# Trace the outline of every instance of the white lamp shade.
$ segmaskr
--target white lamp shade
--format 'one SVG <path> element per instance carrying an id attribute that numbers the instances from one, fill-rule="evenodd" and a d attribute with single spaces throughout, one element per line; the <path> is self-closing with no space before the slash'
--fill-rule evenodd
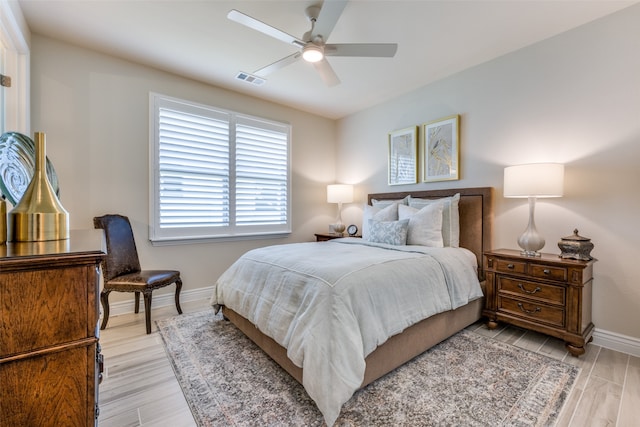
<path id="1" fill-rule="evenodd" d="M 556 163 L 540 163 L 538 164 L 528 164 L 506 167 L 504 170 L 504 197 L 512 198 L 518 198 L 535 197 L 539 198 L 554 197 L 562 197 L 563 193 L 564 175 L 564 165 Z"/>
<path id="2" fill-rule="evenodd" d="M 327 203 L 349 203 L 353 202 L 353 185 L 340 184 L 327 185 Z"/>

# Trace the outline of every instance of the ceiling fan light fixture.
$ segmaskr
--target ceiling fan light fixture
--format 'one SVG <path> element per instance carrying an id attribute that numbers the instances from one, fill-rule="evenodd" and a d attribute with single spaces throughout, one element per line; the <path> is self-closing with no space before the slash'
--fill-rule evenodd
<path id="1" fill-rule="evenodd" d="M 322 47 L 312 43 L 309 43 L 303 47 L 302 55 L 303 59 L 308 62 L 313 63 L 320 61 L 324 58 L 324 53 Z"/>

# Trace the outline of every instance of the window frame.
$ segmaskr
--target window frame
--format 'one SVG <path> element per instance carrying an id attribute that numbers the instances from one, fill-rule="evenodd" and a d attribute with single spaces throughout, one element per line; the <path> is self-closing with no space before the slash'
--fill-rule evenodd
<path id="1" fill-rule="evenodd" d="M 3 62 L 0 66 L 0 73 L 10 76 L 12 80 L 11 88 L 0 88 L 3 93 L 0 111 L 2 118 L 0 122 L 0 133 L 8 131 L 16 131 L 28 134 L 30 130 L 30 51 L 28 39 L 29 33 L 21 11 L 16 2 L 0 2 L 0 49 Z"/>
<path id="2" fill-rule="evenodd" d="M 290 124 L 236 112 L 221 108 L 150 92 L 149 98 L 150 118 L 149 158 L 150 166 L 149 199 L 149 239 L 154 246 L 256 239 L 286 237 L 291 233 L 292 226 L 291 207 L 291 140 L 292 128 Z M 229 158 L 228 170 L 229 188 L 229 211 L 230 221 L 229 225 L 214 227 L 160 228 L 160 176 L 159 153 L 160 149 L 159 120 L 159 108 L 167 108 L 213 118 L 219 120 L 224 117 L 228 118 Z M 247 123 L 286 135 L 286 223 L 271 225 L 236 225 L 236 129 L 238 125 Z"/>

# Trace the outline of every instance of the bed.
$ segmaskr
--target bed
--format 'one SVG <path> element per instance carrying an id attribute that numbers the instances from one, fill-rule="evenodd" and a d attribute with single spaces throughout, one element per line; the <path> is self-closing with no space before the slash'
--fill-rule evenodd
<path id="1" fill-rule="evenodd" d="M 304 386 L 311 398 L 315 401 L 329 426 L 335 422 L 342 406 L 356 390 L 372 382 L 479 319 L 484 303 L 482 288 L 484 277 L 482 258 L 483 251 L 490 249 L 492 217 L 492 188 L 483 187 L 442 190 L 370 194 L 363 219 L 370 227 L 363 227 L 364 239 L 348 238 L 320 242 L 279 245 L 253 250 L 244 255 L 221 276 L 214 286 L 211 304 Z M 444 219 L 440 235 L 444 236 L 443 248 L 423 247 L 422 242 L 433 237 L 415 234 L 423 229 L 406 225 L 420 215 Z M 406 246 L 387 242 L 390 229 L 394 236 L 404 230 Z M 380 211 L 405 212 L 405 219 L 387 220 Z M 429 286 L 413 283 L 433 276 L 442 279 Z M 453 228 L 447 212 L 457 218 Z M 366 219 L 375 214 L 373 222 Z M 459 229 L 459 235 L 449 232 Z"/>

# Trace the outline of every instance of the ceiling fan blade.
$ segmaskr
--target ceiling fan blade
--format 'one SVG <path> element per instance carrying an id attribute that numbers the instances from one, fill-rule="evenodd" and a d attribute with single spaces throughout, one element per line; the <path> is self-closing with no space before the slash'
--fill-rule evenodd
<path id="1" fill-rule="evenodd" d="M 262 68 L 253 73 L 255 75 L 259 77 L 265 77 L 270 74 L 295 62 L 301 57 L 301 52 L 297 52 L 292 54 Z"/>
<path id="2" fill-rule="evenodd" d="M 303 47 L 305 43 L 297 38 L 280 30 L 254 18 L 236 10 L 232 9 L 227 15 L 227 18 L 243 25 L 289 44 L 299 47 Z"/>
<path id="3" fill-rule="evenodd" d="M 311 33 L 312 39 L 317 36 L 321 36 L 324 41 L 326 41 L 334 28 L 344 9 L 347 3 L 347 0 L 325 0 L 322 5 L 316 22 Z"/>
<path id="4" fill-rule="evenodd" d="M 313 63 L 313 64 L 317 71 L 319 72 L 320 76 L 327 86 L 332 86 L 339 85 L 340 81 L 334 70 L 326 59 L 321 59 L 323 60 Z"/>
<path id="5" fill-rule="evenodd" d="M 326 56 L 339 56 L 362 57 L 393 57 L 397 50 L 398 45 L 394 43 L 379 43 L 377 44 L 326 44 L 324 47 L 324 52 Z"/>

